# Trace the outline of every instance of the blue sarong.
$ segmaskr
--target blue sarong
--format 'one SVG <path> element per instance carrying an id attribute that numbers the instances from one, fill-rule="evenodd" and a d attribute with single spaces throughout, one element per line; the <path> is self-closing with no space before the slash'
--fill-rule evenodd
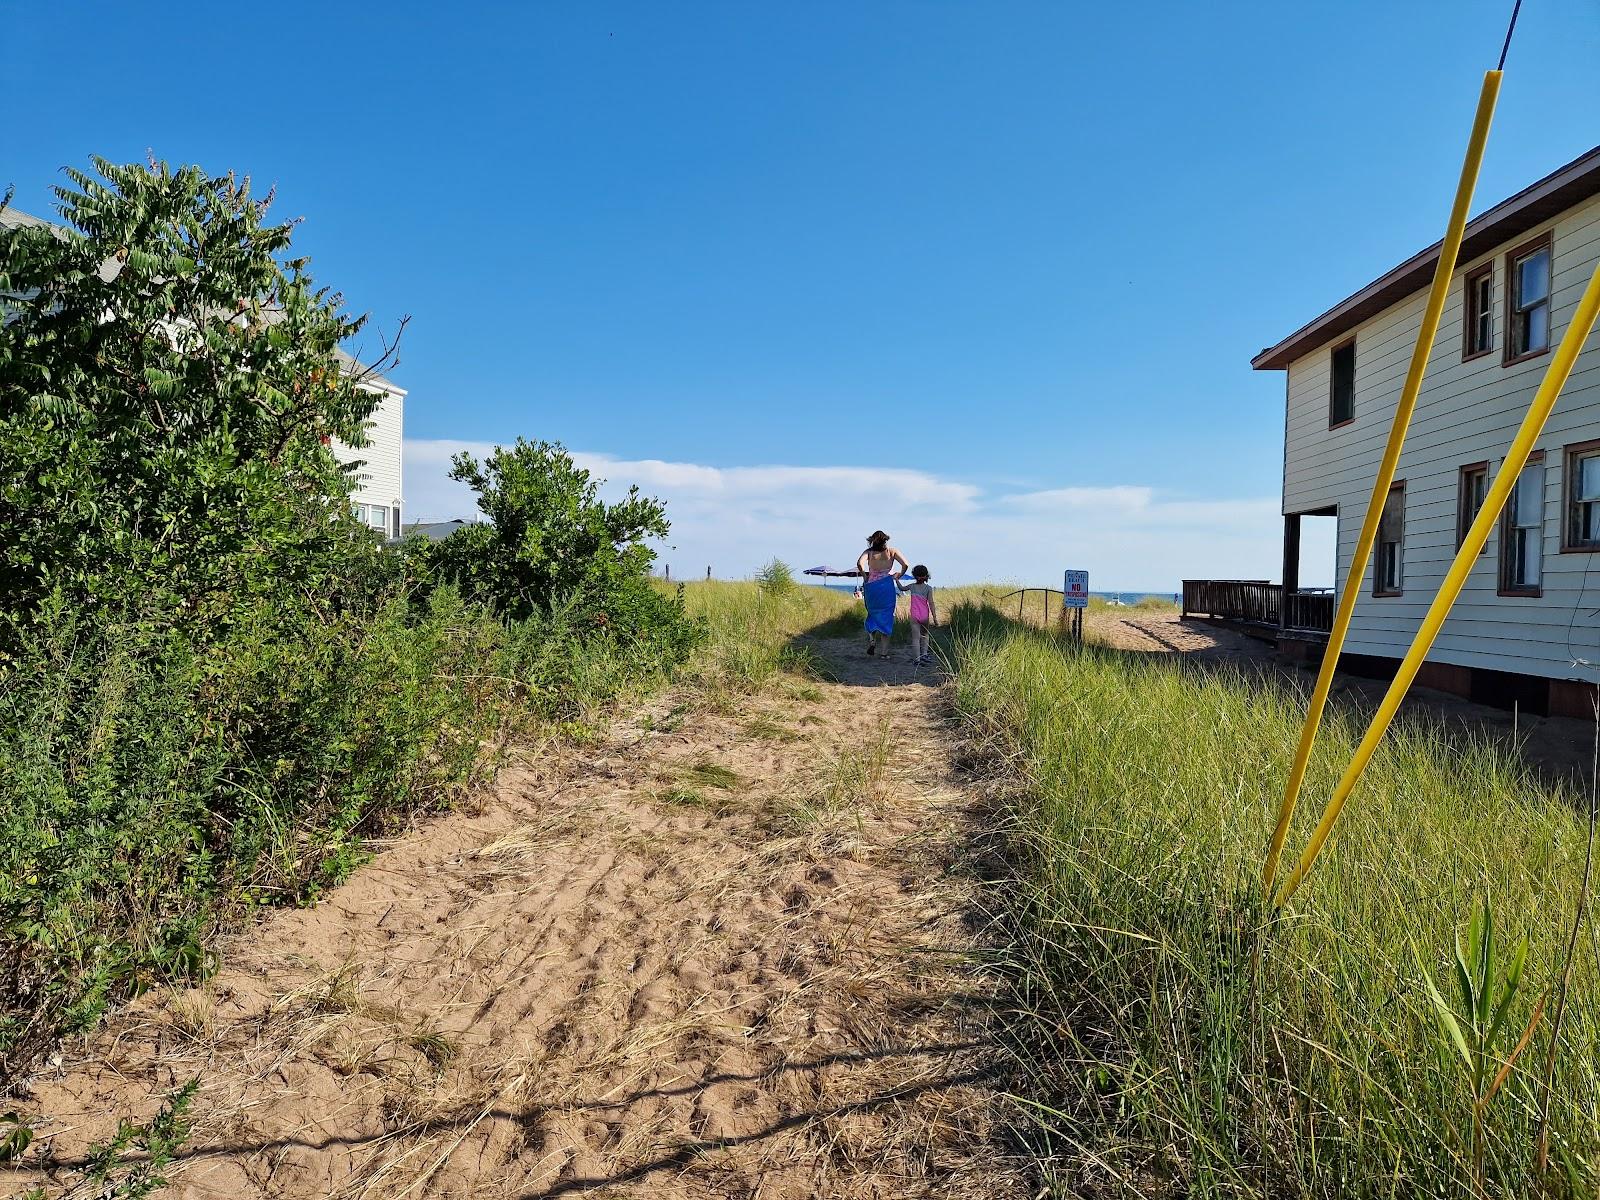
<path id="1" fill-rule="evenodd" d="M 866 583 L 862 590 L 867 612 L 865 628 L 869 634 L 880 633 L 886 635 L 892 634 L 894 616 L 898 591 L 895 580 L 890 576 L 885 576 L 877 580 Z"/>

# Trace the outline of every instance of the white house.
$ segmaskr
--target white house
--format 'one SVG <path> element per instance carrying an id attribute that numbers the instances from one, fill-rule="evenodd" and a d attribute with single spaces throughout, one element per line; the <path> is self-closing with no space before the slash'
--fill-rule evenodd
<path id="1" fill-rule="evenodd" d="M 351 498 L 358 519 L 389 538 L 399 538 L 404 508 L 402 466 L 403 417 L 406 391 L 339 350 L 338 355 L 343 370 L 359 379 L 361 387 L 380 397 L 368 428 L 369 445 L 357 450 L 337 441 L 329 442 L 334 455 L 343 463 L 361 462 L 355 473 L 355 489 Z M 0 227 L 55 227 L 51 223 L 10 207 L 0 209 Z"/>
<path id="2" fill-rule="evenodd" d="M 1498 467 L 1600 256 L 1600 151 L 1599 146 L 1469 222 L 1446 308 L 1347 643 L 1350 669 L 1388 671 L 1407 647 Z M 1600 668 L 1600 335 L 1588 342 L 1502 520 L 1439 637 L 1418 682 L 1493 703 L 1519 702 L 1529 710 L 1588 716 Z M 1397 266 L 1252 359 L 1254 369 L 1286 372 L 1286 410 L 1283 491 L 1285 542 L 1279 645 L 1312 658 L 1332 611 L 1332 598 L 1298 595 L 1301 518 L 1330 515 L 1337 523 L 1336 588 L 1342 588 L 1418 330 L 1439 249 L 1436 244 Z"/>
<path id="3" fill-rule="evenodd" d="M 329 444 L 336 457 L 345 464 L 360 462 L 354 477 L 355 489 L 351 498 L 358 519 L 389 538 L 400 538 L 404 510 L 402 464 L 403 422 L 406 391 L 341 352 L 340 357 L 347 370 L 359 377 L 362 387 L 378 395 L 379 399 L 368 426 L 368 445 L 358 450 L 335 440 Z"/>

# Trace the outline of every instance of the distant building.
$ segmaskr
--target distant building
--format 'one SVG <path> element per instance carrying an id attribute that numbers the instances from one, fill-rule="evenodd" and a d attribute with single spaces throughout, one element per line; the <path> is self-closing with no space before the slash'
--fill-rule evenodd
<path id="1" fill-rule="evenodd" d="M 419 536 L 432 541 L 441 541 L 468 525 L 467 521 L 460 519 L 440 522 L 414 522 L 403 527 L 402 536 L 406 537 Z"/>
<path id="2" fill-rule="evenodd" d="M 341 463 L 361 462 L 353 478 L 354 490 L 351 499 L 357 518 L 387 538 L 399 537 L 404 513 L 402 461 L 403 427 L 405 390 L 368 368 L 341 350 L 337 352 L 340 364 L 348 374 L 358 377 L 360 386 L 379 397 L 368 427 L 369 446 L 357 450 L 333 439 L 329 446 Z M 52 223 L 7 206 L 0 210 L 0 227 L 55 227 Z"/>
<path id="3" fill-rule="evenodd" d="M 406 391 L 382 376 L 370 371 L 341 351 L 339 357 L 347 372 L 359 377 L 361 386 L 380 397 L 368 423 L 368 445 L 358 450 L 335 440 L 330 443 L 335 456 L 344 463 L 361 462 L 354 475 L 355 489 L 351 497 L 357 518 L 387 538 L 398 538 L 401 533 L 404 508 L 403 491 L 403 425 Z"/>
<path id="4" fill-rule="evenodd" d="M 1600 152 L 1599 146 L 1469 222 L 1442 321 L 1347 641 L 1345 667 L 1388 673 L 1409 644 L 1483 498 L 1600 258 Z M 1589 717 L 1600 662 L 1600 338 L 1590 338 L 1499 524 L 1417 679 L 1419 683 L 1491 703 L 1520 703 L 1524 710 Z M 1276 603 L 1261 584 L 1235 585 L 1234 595 L 1261 608 L 1254 619 L 1279 625 L 1280 646 L 1313 658 L 1331 623 L 1332 596 L 1309 596 L 1299 588 L 1299 528 L 1303 517 L 1329 516 L 1337 523 L 1336 584 L 1342 589 L 1417 334 L 1439 251 L 1437 244 L 1402 263 L 1254 358 L 1254 369 L 1286 372 L 1286 421 L 1283 475 L 1284 575 Z M 1223 592 L 1203 603 L 1197 593 L 1185 606 L 1197 612 L 1228 603 Z"/>

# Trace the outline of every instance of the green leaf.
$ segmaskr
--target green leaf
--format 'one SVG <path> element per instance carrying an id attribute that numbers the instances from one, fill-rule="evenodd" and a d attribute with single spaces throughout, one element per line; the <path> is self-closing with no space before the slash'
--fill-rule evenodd
<path id="1" fill-rule="evenodd" d="M 1454 961 L 1458 987 L 1460 991 L 1462 1011 L 1471 1014 L 1475 1009 L 1475 996 L 1472 971 L 1468 963 L 1461 940 L 1458 938 L 1453 941 Z M 1468 926 L 1468 945 L 1472 943 L 1473 935 L 1472 926 Z"/>
<path id="2" fill-rule="evenodd" d="M 1477 921 L 1478 943 L 1476 952 L 1477 984 L 1476 1006 L 1474 1020 L 1480 1031 L 1486 1030 L 1490 1022 L 1493 1000 L 1495 972 L 1494 922 L 1489 898 L 1486 893 Z"/>
<path id="3" fill-rule="evenodd" d="M 0 1112 L 0 1162 L 14 1162 L 21 1158 L 33 1141 L 33 1129 L 17 1111 Z"/>
<path id="4" fill-rule="evenodd" d="M 1525 934 L 1513 948 L 1509 967 L 1502 985 L 1502 993 L 1485 1038 L 1486 1045 L 1492 1047 L 1508 1015 L 1513 1002 L 1519 993 L 1528 947 L 1528 939 Z"/>
<path id="5" fill-rule="evenodd" d="M 1413 945 L 1413 952 L 1416 956 L 1419 968 L 1441 1030 L 1454 1048 L 1470 1073 L 1473 1065 L 1472 1052 L 1458 1022 L 1422 962 L 1420 954 Z"/>

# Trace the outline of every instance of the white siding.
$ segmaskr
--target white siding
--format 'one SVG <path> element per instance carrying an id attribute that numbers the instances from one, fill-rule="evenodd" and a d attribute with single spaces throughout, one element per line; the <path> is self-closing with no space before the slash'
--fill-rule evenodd
<path id="1" fill-rule="evenodd" d="M 336 457 L 343 463 L 360 462 L 352 502 L 404 509 L 402 467 L 403 416 L 405 392 L 401 389 L 373 388 L 383 396 L 372 416 L 368 429 L 369 445 L 357 451 L 335 440 L 331 447 Z M 391 515 L 390 532 L 395 527 Z"/>
<path id="2" fill-rule="evenodd" d="M 1455 552 L 1458 468 L 1485 459 L 1496 470 L 1551 359 L 1549 354 L 1504 367 L 1505 252 L 1553 229 L 1551 346 L 1563 335 L 1600 254 L 1600 202 L 1597 197 L 1487 254 L 1459 264 L 1396 476 L 1406 484 L 1404 595 L 1373 598 L 1370 564 L 1346 648 L 1349 652 L 1397 657 L 1405 651 Z M 1600 342 L 1598 335 L 1587 344 L 1536 448 L 1545 452 L 1544 581 L 1540 598 L 1497 596 L 1499 534 L 1495 533 L 1429 656 L 1434 661 L 1562 678 L 1600 680 L 1600 671 L 1573 661 L 1600 662 L 1600 553 L 1561 553 L 1564 445 L 1600 437 Z M 1338 583 L 1342 588 L 1420 323 L 1427 293 L 1420 292 L 1362 324 L 1356 332 L 1355 421 L 1338 429 L 1328 429 L 1331 343 L 1293 362 L 1288 371 L 1283 510 L 1288 513 L 1338 506 Z M 1463 277 L 1467 270 L 1494 260 L 1494 353 L 1462 362 Z"/>

